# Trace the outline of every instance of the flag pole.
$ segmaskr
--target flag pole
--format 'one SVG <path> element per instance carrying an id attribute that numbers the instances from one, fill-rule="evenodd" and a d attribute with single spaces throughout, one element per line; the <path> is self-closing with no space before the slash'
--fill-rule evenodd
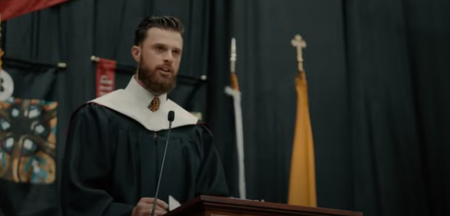
<path id="1" fill-rule="evenodd" d="M 297 109 L 294 140 L 292 151 L 289 185 L 288 200 L 288 204 L 313 207 L 317 207 L 316 185 L 315 168 L 314 145 L 309 113 L 308 96 L 306 74 L 303 65 L 303 57 L 302 49 L 306 48 L 306 43 L 301 36 L 297 34 L 291 41 L 291 45 L 296 48 L 297 52 L 298 70 L 297 76 L 295 80 L 297 95 Z"/>
<path id="2" fill-rule="evenodd" d="M 230 69 L 231 75 L 231 82 L 230 86 L 226 86 L 225 91 L 226 95 L 232 96 L 234 104 L 235 124 L 237 149 L 238 155 L 239 185 L 239 193 L 241 199 L 246 199 L 246 184 L 245 180 L 244 157 L 244 150 L 243 127 L 242 119 L 241 98 L 241 93 L 239 89 L 238 81 L 235 68 L 237 58 L 236 49 L 236 42 L 235 38 L 232 38 L 231 45 Z"/>

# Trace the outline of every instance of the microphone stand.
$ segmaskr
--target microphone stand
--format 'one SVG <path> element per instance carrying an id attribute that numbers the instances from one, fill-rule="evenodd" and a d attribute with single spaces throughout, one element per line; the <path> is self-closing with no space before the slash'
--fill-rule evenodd
<path id="1" fill-rule="evenodd" d="M 166 154 L 169 140 L 172 124 L 172 123 L 174 119 L 174 111 L 169 111 L 168 116 L 169 126 L 167 138 L 163 155 L 162 163 L 158 181 L 157 184 L 157 186 L 153 204 L 151 216 L 154 216 L 156 206 L 157 202 L 157 198 L 159 191 L 160 184 L 161 182 L 161 178 L 163 171 Z"/>

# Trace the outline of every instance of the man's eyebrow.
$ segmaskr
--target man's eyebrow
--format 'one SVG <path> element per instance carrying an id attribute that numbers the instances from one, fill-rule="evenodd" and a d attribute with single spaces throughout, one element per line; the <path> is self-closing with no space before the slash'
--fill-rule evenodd
<path id="1" fill-rule="evenodd" d="M 162 46 L 167 47 L 167 45 L 160 43 L 156 43 L 151 46 Z"/>
<path id="2" fill-rule="evenodd" d="M 170 47 L 168 45 L 161 43 L 156 43 L 152 45 L 152 47 L 156 47 L 161 46 L 165 48 Z M 180 51 L 182 51 L 182 48 L 176 47 L 174 47 L 173 50 L 178 51 L 182 52 Z"/>

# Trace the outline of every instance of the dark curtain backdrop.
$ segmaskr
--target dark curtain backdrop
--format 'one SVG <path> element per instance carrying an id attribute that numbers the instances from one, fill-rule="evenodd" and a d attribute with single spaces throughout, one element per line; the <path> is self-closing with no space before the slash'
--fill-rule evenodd
<path id="1" fill-rule="evenodd" d="M 350 128 L 351 140 L 353 195 L 353 207 L 364 210 L 371 215 L 450 215 L 450 160 L 447 156 L 450 152 L 450 124 L 450 117 L 448 111 L 450 107 L 450 89 L 448 84 L 450 80 L 450 2 L 445 0 L 432 1 L 412 0 L 345 0 L 346 36 L 349 90 L 351 114 L 346 126 Z"/>
<path id="2" fill-rule="evenodd" d="M 171 0 L 75 0 L 68 3 L 10 20 L 3 25 L 3 42 L 6 57 L 50 64 L 66 62 L 68 67 L 58 75 L 59 120 L 58 152 L 63 152 L 66 127 L 71 113 L 77 106 L 95 96 L 95 64 L 89 59 L 93 55 L 116 60 L 124 65 L 135 66 L 130 54 L 135 29 L 141 18 L 154 13 L 176 15 L 186 24 L 185 49 L 180 73 L 195 78 L 207 75 L 206 84 L 180 84 L 180 89 L 172 93 L 172 98 L 193 111 L 200 111 L 213 130 L 232 192 L 238 197 L 236 155 L 232 98 L 224 94 L 224 87 L 230 83 L 229 65 L 231 36 L 237 39 L 237 73 L 241 90 L 244 123 L 245 153 L 248 198 L 285 203 L 287 199 L 290 159 L 296 108 L 295 75 L 297 71 L 296 52 L 289 42 L 297 34 L 301 34 L 308 44 L 304 54 L 315 148 L 318 204 L 322 207 L 363 211 L 368 216 L 413 215 L 450 215 L 450 160 L 445 156 L 450 154 L 450 86 L 450 3 L 446 0 L 429 1 L 421 0 L 228 0 L 199 0 L 193 1 Z M 195 101 L 186 100 L 186 90 L 195 95 Z"/>
<path id="3" fill-rule="evenodd" d="M 254 0 L 214 1 L 214 11 L 219 11 L 213 16 L 216 26 L 213 32 L 212 59 L 212 80 L 209 101 L 211 108 L 209 119 L 217 136 L 224 139 L 224 146 L 234 146 L 234 136 L 231 136 L 234 122 L 228 120 L 232 114 L 232 99 L 224 94 L 224 86 L 229 85 L 230 79 L 229 65 L 231 37 L 235 37 L 237 45 L 237 61 L 236 70 L 242 94 L 242 105 L 243 113 L 245 156 L 248 198 L 253 199 L 263 199 L 267 201 L 286 202 L 288 186 L 291 151 L 294 133 L 296 105 L 295 77 L 297 72 L 296 50 L 291 44 L 291 39 L 297 34 L 301 34 L 307 42 L 307 47 L 304 51 L 305 59 L 305 67 L 309 81 L 309 87 L 312 122 L 316 141 L 318 185 L 320 203 L 325 206 L 348 208 L 347 199 L 342 199 L 350 188 L 349 159 L 345 154 L 348 150 L 349 142 L 348 128 L 340 125 L 348 119 L 347 88 L 344 48 L 344 25 L 341 1 L 286 1 Z M 228 31 L 224 31 L 223 26 L 227 26 Z"/>

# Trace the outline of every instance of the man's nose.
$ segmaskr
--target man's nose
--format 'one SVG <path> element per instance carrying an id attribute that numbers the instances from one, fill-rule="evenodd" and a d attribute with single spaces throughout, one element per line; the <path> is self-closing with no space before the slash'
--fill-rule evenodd
<path id="1" fill-rule="evenodd" d="M 174 57 L 173 56 L 172 52 L 171 50 L 167 50 L 169 51 L 165 52 L 164 59 L 165 62 L 172 62 Z"/>

